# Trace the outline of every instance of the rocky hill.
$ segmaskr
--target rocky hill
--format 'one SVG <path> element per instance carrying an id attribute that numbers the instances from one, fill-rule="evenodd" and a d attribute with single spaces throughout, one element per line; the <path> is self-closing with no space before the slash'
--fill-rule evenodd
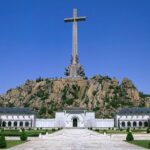
<path id="1" fill-rule="evenodd" d="M 111 78 L 107 76 L 103 76 L 97 75 L 99 76 L 95 76 L 88 80 L 82 79 L 44 79 L 40 78 L 34 81 L 28 79 L 25 84 L 14 89 L 8 90 L 6 94 L 0 96 L 0 106 L 15 107 L 29 107 L 33 110 L 37 112 L 38 116 L 46 118 L 49 117 L 54 117 L 55 112 L 63 110 L 64 108 L 73 107 L 80 107 L 95 111 L 97 117 L 101 117 L 105 118 L 108 117 L 112 117 L 116 110 L 123 107 L 130 107 L 134 106 L 143 107 L 143 106 L 150 107 L 150 95 L 145 95 L 137 90 L 137 89 L 134 85 L 130 79 L 124 78 L 121 83 L 115 78 Z"/>

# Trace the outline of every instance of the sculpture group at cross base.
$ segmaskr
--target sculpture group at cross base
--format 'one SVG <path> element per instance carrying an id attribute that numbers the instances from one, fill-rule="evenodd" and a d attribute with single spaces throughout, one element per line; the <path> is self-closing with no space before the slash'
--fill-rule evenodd
<path id="1" fill-rule="evenodd" d="M 84 78 L 85 77 L 85 73 L 83 68 L 82 65 L 79 64 L 79 58 L 76 54 L 76 61 L 78 63 L 74 65 L 73 62 L 73 58 L 71 55 L 71 65 L 70 65 L 66 68 L 65 69 L 65 76 L 70 77 L 83 77 Z M 74 69 L 75 74 L 72 76 L 72 70 Z"/>

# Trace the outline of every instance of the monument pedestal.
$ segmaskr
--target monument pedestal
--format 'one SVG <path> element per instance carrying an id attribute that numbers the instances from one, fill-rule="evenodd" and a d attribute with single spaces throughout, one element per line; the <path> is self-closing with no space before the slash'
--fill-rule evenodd
<path id="1" fill-rule="evenodd" d="M 67 68 L 66 69 L 65 75 L 72 78 L 78 78 L 85 77 L 85 75 L 84 70 L 80 64 L 72 64 Z"/>

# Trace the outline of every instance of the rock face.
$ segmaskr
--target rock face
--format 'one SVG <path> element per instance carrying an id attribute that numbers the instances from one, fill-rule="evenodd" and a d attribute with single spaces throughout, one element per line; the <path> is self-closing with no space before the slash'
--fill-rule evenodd
<path id="1" fill-rule="evenodd" d="M 37 111 L 38 116 L 47 118 L 48 117 L 54 117 L 55 112 L 63 110 L 64 108 L 73 107 L 82 107 L 96 112 L 96 116 L 105 118 L 106 117 L 112 117 L 116 110 L 122 107 L 133 106 L 150 106 L 150 97 L 146 96 L 142 93 L 139 93 L 137 89 L 134 85 L 130 80 L 126 78 L 119 84 L 119 81 L 115 78 L 111 78 L 107 76 L 104 77 L 99 75 L 95 76 L 88 80 L 85 80 L 81 78 L 75 79 L 65 78 L 67 79 L 42 79 L 40 78 L 35 81 L 28 80 L 25 84 L 15 89 L 9 89 L 5 95 L 0 96 L 0 105 L 10 107 L 30 107 L 32 110 Z"/>

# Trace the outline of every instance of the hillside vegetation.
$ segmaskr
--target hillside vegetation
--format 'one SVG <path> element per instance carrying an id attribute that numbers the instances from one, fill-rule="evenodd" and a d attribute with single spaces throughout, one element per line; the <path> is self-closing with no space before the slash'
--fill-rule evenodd
<path id="1" fill-rule="evenodd" d="M 61 111 L 65 108 L 78 107 L 86 108 L 87 110 L 91 110 L 96 112 L 96 116 L 99 117 L 108 118 L 112 117 L 116 110 L 123 107 L 130 107 L 134 106 L 139 107 L 150 107 L 150 99 L 149 95 L 144 95 L 141 91 L 140 93 L 130 79 L 124 78 L 121 83 L 115 78 L 111 78 L 107 76 L 103 76 L 97 75 L 88 80 L 83 79 L 79 78 L 80 79 L 68 79 L 70 78 L 62 79 L 48 79 L 50 78 L 45 79 L 39 78 L 35 81 L 27 80 L 25 84 L 14 89 L 8 90 L 6 94 L 0 96 L 0 106 L 15 107 L 28 107 L 37 112 L 38 117 L 42 117 L 46 118 L 53 117 L 56 111 Z"/>

